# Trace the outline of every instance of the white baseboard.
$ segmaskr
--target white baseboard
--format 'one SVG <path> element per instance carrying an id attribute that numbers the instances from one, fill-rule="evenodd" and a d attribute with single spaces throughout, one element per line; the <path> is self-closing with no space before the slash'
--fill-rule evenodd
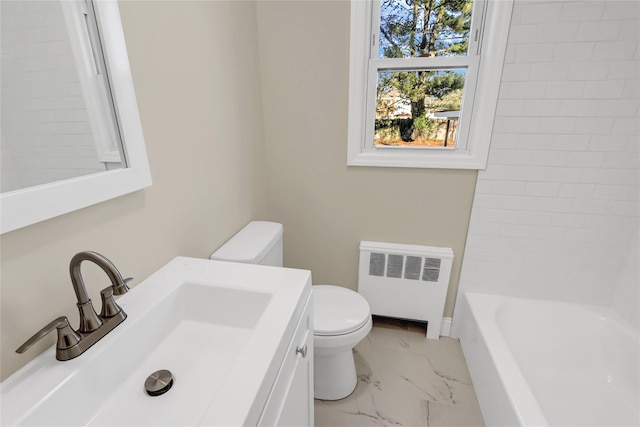
<path id="1" fill-rule="evenodd" d="M 452 323 L 452 318 L 450 317 L 443 317 L 440 330 L 440 336 L 450 336 Z"/>

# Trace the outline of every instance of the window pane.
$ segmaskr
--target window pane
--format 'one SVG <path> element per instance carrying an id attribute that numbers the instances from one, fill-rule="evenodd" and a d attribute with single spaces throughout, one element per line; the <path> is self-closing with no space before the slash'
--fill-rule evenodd
<path id="1" fill-rule="evenodd" d="M 437 56 L 463 56 L 467 55 L 469 33 L 471 22 L 472 0 L 382 0 L 380 14 L 380 39 L 378 56 L 382 58 L 432 57 Z"/>
<path id="2" fill-rule="evenodd" d="M 383 71 L 378 73 L 374 141 L 374 146 L 437 147 L 454 148 L 456 139 L 466 74 L 466 69 L 455 69 L 451 70 Z"/>

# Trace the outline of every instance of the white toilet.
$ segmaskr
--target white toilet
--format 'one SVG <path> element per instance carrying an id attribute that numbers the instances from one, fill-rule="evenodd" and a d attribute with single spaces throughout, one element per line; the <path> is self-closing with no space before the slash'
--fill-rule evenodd
<path id="1" fill-rule="evenodd" d="M 352 393 L 356 386 L 357 379 L 352 349 L 368 334 L 372 327 L 372 322 L 369 304 L 361 295 L 349 289 L 337 286 L 317 285 L 313 287 L 314 361 L 314 395 L 315 399 L 332 400 L 342 399 Z M 283 228 L 281 224 L 261 221 L 251 222 L 211 255 L 210 259 L 276 266 L 282 266 L 282 254 Z"/>

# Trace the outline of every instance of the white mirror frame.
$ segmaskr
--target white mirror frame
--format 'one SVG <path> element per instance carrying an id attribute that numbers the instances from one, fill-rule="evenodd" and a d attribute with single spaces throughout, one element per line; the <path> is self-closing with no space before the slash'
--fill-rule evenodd
<path id="1" fill-rule="evenodd" d="M 127 53 L 117 0 L 101 0 L 94 3 L 103 48 L 126 157 L 127 167 L 9 192 L 0 195 L 0 233 L 5 233 L 126 194 L 140 190 L 151 185 L 152 181 Z"/>

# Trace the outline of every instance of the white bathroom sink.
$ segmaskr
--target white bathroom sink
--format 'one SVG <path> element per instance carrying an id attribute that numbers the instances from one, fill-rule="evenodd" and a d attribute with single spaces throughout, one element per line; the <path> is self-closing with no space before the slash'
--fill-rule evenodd
<path id="1" fill-rule="evenodd" d="M 56 361 L 53 347 L 36 358 L 1 384 L 1 425 L 87 425 L 92 426 L 153 425 L 255 425 L 258 420 L 304 303 L 310 292 L 311 276 L 306 271 L 178 257 L 117 300 L 128 316 L 124 322 L 76 359 L 63 362 Z M 171 370 L 174 380 L 172 389 L 155 398 L 145 393 L 144 382 L 150 374 L 161 369 Z"/>

